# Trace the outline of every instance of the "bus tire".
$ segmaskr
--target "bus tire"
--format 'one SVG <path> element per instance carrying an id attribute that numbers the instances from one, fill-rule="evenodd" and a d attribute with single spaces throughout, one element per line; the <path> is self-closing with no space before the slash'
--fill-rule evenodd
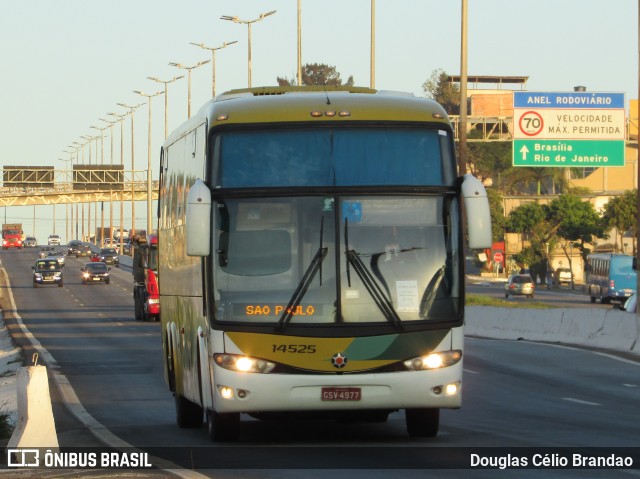
<path id="1" fill-rule="evenodd" d="M 214 442 L 237 441 L 239 437 L 240 419 L 240 413 L 218 413 L 213 410 L 207 410 L 207 425 L 209 438 Z"/>
<path id="2" fill-rule="evenodd" d="M 414 409 L 406 409 L 405 413 L 406 425 L 408 433 L 410 437 L 434 437 L 438 434 L 440 410 L 437 408 L 418 408 Z"/>
<path id="3" fill-rule="evenodd" d="M 202 407 L 178 394 L 179 393 L 175 393 L 176 420 L 177 424 L 180 428 L 190 428 L 201 427 L 203 420 L 203 411 Z"/>
<path id="4" fill-rule="evenodd" d="M 590 301 L 592 304 L 596 302 L 596 297 L 592 296 L 590 296 Z"/>

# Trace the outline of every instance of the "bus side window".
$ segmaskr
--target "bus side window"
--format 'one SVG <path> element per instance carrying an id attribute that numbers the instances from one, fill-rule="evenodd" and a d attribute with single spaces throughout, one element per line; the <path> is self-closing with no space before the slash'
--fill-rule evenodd
<path id="1" fill-rule="evenodd" d="M 218 256 L 219 265 L 223 271 L 229 274 L 243 276 L 262 276 L 273 275 L 285 272 L 291 268 L 292 260 L 292 251 L 291 238 L 289 232 L 285 230 L 240 230 L 242 231 L 221 232 L 219 241 Z"/>

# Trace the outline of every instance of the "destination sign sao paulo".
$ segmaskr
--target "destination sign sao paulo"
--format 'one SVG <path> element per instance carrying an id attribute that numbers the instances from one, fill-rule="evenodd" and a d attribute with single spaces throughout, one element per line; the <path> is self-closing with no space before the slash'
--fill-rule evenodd
<path id="1" fill-rule="evenodd" d="M 577 166 L 624 166 L 625 141 L 625 126 L 624 93 L 562 92 L 514 92 L 514 127 L 513 166 L 554 166 L 558 167 Z"/>

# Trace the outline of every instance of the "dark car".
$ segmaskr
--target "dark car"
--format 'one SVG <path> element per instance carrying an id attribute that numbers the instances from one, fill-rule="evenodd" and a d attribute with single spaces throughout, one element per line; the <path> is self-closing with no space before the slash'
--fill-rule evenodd
<path id="1" fill-rule="evenodd" d="M 44 259 L 40 259 L 36 261 L 35 266 L 32 267 L 33 271 L 33 286 L 35 289 L 38 285 L 47 284 L 57 284 L 59 288 L 63 286 L 63 274 L 58 262 L 55 258 L 48 258 Z"/>
<path id="2" fill-rule="evenodd" d="M 37 240 L 35 237 L 29 236 L 27 238 L 26 236 L 24 243 L 23 243 L 25 247 L 37 247 Z"/>
<path id="3" fill-rule="evenodd" d="M 39 258 L 44 258 L 48 256 L 49 256 L 57 250 L 54 246 L 42 246 L 40 249 L 39 254 Z"/>
<path id="4" fill-rule="evenodd" d="M 76 253 L 75 252 L 76 258 L 77 258 L 85 256 L 88 257 L 92 255 L 93 251 L 90 244 L 82 243 L 81 244 L 77 246 Z"/>
<path id="5" fill-rule="evenodd" d="M 94 253 L 92 257 L 91 256 L 91 261 L 96 262 L 103 262 L 109 265 L 114 265 L 119 268 L 119 256 L 117 250 L 114 248 L 103 248 L 98 252 Z"/>
<path id="6" fill-rule="evenodd" d="M 68 247 L 67 254 L 70 255 L 74 255 L 77 253 L 78 247 L 82 245 L 83 244 L 81 241 L 77 240 L 73 240 L 68 243 Z"/>
<path id="7" fill-rule="evenodd" d="M 82 284 L 95 283 L 100 282 L 108 284 L 110 283 L 110 279 L 109 272 L 110 270 L 104 262 L 91 262 L 86 264 L 82 269 L 81 267 L 82 275 Z"/>

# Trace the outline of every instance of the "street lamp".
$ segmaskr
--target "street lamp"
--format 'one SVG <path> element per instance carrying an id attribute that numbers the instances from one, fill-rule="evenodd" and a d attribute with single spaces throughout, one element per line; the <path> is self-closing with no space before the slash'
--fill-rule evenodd
<path id="1" fill-rule="evenodd" d="M 246 24 L 248 27 L 248 87 L 251 88 L 252 84 L 251 80 L 252 78 L 252 71 L 251 38 L 251 30 L 252 24 L 263 20 L 263 19 L 276 13 L 276 10 L 260 14 L 259 17 L 253 20 L 242 20 L 235 16 L 222 15 L 219 19 L 230 21 L 237 23 Z"/>
<path id="2" fill-rule="evenodd" d="M 191 115 L 191 76 L 192 70 L 198 67 L 210 62 L 210 60 L 204 60 L 206 61 L 201 61 L 194 65 L 190 66 L 186 66 L 180 63 L 170 62 L 169 65 L 174 66 L 180 69 L 184 69 L 188 71 L 188 119 Z"/>
<path id="3" fill-rule="evenodd" d="M 147 94 L 142 91 L 136 90 L 134 92 L 147 98 L 148 110 L 148 153 L 147 186 L 147 234 L 151 234 L 152 230 L 152 171 L 151 148 L 152 118 L 152 109 L 151 98 L 159 95 L 163 93 L 161 90 L 153 94 Z"/>
<path id="4" fill-rule="evenodd" d="M 371 35 L 370 58 L 370 88 L 375 88 L 375 0 L 371 0 Z"/>
<path id="5" fill-rule="evenodd" d="M 103 131 L 110 127 L 106 126 L 102 128 L 93 125 L 89 126 L 93 129 L 99 130 L 100 132 L 101 152 L 100 160 L 100 164 L 104 164 L 104 151 L 103 138 L 104 134 Z M 97 158 L 97 149 L 96 152 L 96 164 L 98 163 Z"/>
<path id="6" fill-rule="evenodd" d="M 124 146 L 123 121 L 128 113 L 126 113 L 121 115 L 113 112 L 109 112 L 108 115 L 112 116 L 117 117 L 120 124 L 120 164 L 124 169 L 124 164 L 123 155 Z M 122 243 L 124 234 L 123 233 L 123 221 L 124 209 L 123 207 L 124 203 L 123 194 L 124 188 L 124 184 L 120 190 L 120 217 L 119 232 L 120 230 L 119 239 L 119 252 L 122 256 L 123 252 L 123 245 Z"/>
<path id="7" fill-rule="evenodd" d="M 132 224 L 129 237 L 131 238 L 135 233 L 135 179 L 134 156 L 135 158 L 134 149 L 134 110 L 143 105 L 143 103 L 136 105 L 130 105 L 122 103 L 116 103 L 120 106 L 128 109 L 131 117 L 131 169 L 132 173 L 131 182 L 131 200 L 132 216 L 131 220 Z"/>
<path id="8" fill-rule="evenodd" d="M 221 46 L 217 47 L 209 47 L 202 43 L 197 44 L 197 43 L 190 42 L 191 45 L 197 46 L 203 49 L 211 50 L 212 54 L 212 98 L 215 98 L 216 94 L 216 89 L 215 85 L 216 81 L 216 68 L 215 55 L 217 50 L 225 48 L 230 45 L 237 43 L 237 41 L 233 41 L 231 42 L 224 42 Z"/>
<path id="9" fill-rule="evenodd" d="M 66 216 L 65 229 L 65 235 L 68 241 L 70 240 L 72 235 L 70 231 L 69 224 L 70 226 L 69 219 L 69 204 L 65 202 L 65 212 Z M 59 161 L 68 162 L 72 162 L 74 158 L 70 157 L 66 159 L 62 158 L 58 158 Z M 65 164 L 65 168 L 66 178 L 69 174 L 69 167 Z M 66 150 L 62 150 L 66 153 L 70 154 L 73 153 Z M 54 213 L 55 211 L 55 204 L 54 206 Z M 54 224 L 55 227 L 55 221 Z"/>
<path id="10" fill-rule="evenodd" d="M 301 37 L 302 33 L 301 18 L 301 0 L 297 0 L 297 82 L 298 86 L 302 86 L 302 52 Z"/>
<path id="11" fill-rule="evenodd" d="M 166 141 L 168 134 L 168 124 L 167 120 L 168 104 L 167 85 L 179 79 L 184 78 L 184 75 L 180 75 L 170 80 L 161 80 L 155 77 L 146 77 L 149 79 L 164 84 L 164 137 Z"/>
<path id="12" fill-rule="evenodd" d="M 109 193 L 109 217 L 110 241 L 111 239 L 110 245 L 112 245 L 113 239 L 113 192 L 110 186 Z M 113 126 L 116 121 L 112 121 L 104 118 L 100 118 L 100 120 L 108 124 L 110 129 L 110 165 L 113 166 L 113 146 L 114 148 L 113 140 Z"/>

